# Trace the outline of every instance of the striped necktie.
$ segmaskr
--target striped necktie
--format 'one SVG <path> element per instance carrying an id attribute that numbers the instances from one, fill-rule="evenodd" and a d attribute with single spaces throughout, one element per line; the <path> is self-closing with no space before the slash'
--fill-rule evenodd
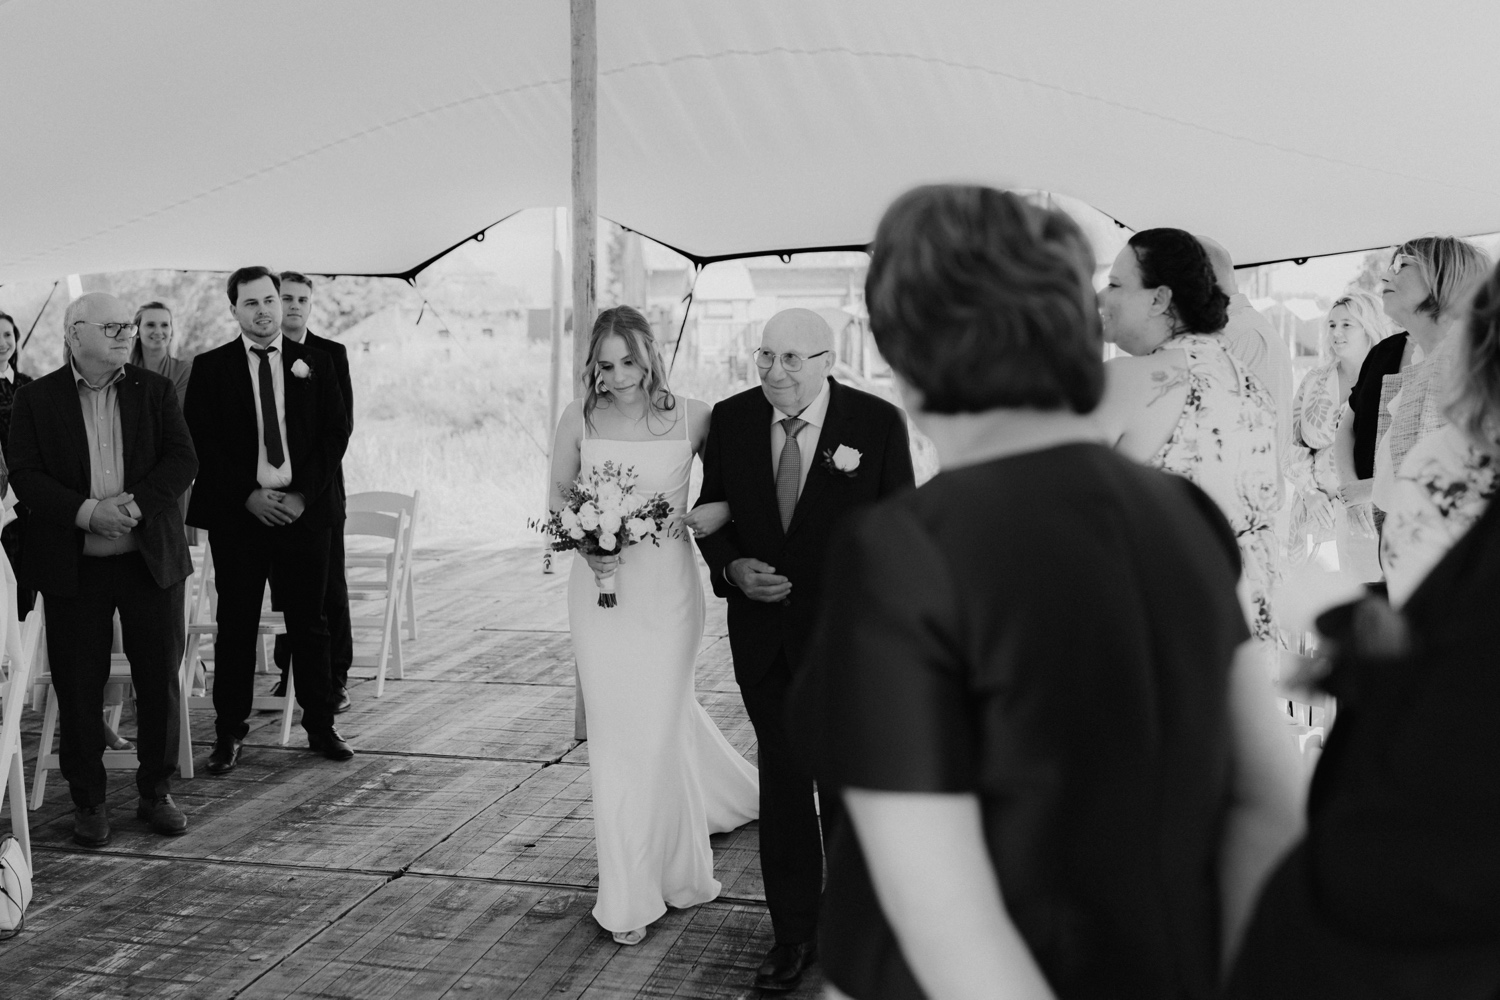
<path id="1" fill-rule="evenodd" d="M 785 432 L 785 441 L 778 462 L 776 477 L 777 500 L 783 531 L 788 529 L 794 513 L 800 486 L 801 454 L 796 435 L 808 422 L 794 417 L 789 417 L 780 422 Z"/>

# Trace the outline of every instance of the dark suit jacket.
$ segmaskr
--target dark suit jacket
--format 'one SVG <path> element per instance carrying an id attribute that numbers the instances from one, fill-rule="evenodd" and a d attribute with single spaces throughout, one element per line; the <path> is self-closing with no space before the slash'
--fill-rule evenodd
<path id="1" fill-rule="evenodd" d="M 697 542 L 711 570 L 714 594 L 727 599 L 730 640 L 737 680 L 752 684 L 767 672 L 783 647 L 794 669 L 816 619 L 825 551 L 834 525 L 847 511 L 915 484 L 904 414 L 888 401 L 830 380 L 830 402 L 811 466 L 787 531 L 782 530 L 775 486 L 775 462 L 771 453 L 771 406 L 759 385 L 715 405 L 703 458 L 704 480 L 697 504 L 728 500 L 734 522 Z M 730 562 L 743 556 L 763 560 L 793 583 L 789 605 L 751 601 L 722 575 Z M 861 462 L 854 477 L 829 470 L 824 455 L 844 444 L 861 452 Z"/>
<path id="2" fill-rule="evenodd" d="M 317 335 L 310 330 L 306 330 L 303 343 L 307 346 L 323 351 L 330 356 L 337 371 L 348 424 L 352 434 L 353 424 L 354 404 L 351 375 L 346 345 Z M 335 478 L 338 506 L 342 516 L 347 495 L 341 463 Z"/>
<path id="3" fill-rule="evenodd" d="M 188 509 L 187 523 L 210 530 L 257 523 L 245 508 L 246 498 L 256 490 L 259 443 L 254 395 L 243 340 L 238 335 L 231 342 L 197 356 L 185 406 L 185 416 L 202 463 Z M 292 463 L 293 481 L 285 490 L 302 494 L 306 505 L 302 519 L 311 527 L 334 527 L 343 517 L 342 502 L 334 483 L 349 436 L 349 424 L 335 366 L 329 354 L 283 337 L 281 355 L 285 385 L 286 449 Z M 307 378 L 295 377 L 291 368 L 301 359 L 312 369 Z"/>
<path id="4" fill-rule="evenodd" d="M 23 530 L 21 578 L 44 594 L 75 597 L 85 532 L 74 525 L 78 511 L 90 493 L 90 461 L 85 427 L 71 365 L 66 365 L 17 390 L 12 416 L 9 447 L 12 480 L 18 499 L 30 509 Z M 142 556 L 156 583 L 164 588 L 184 580 L 192 572 L 179 502 L 200 466 L 171 380 L 128 363 L 116 388 L 123 439 L 125 471 L 124 491 L 132 494 L 143 515 L 136 530 Z"/>

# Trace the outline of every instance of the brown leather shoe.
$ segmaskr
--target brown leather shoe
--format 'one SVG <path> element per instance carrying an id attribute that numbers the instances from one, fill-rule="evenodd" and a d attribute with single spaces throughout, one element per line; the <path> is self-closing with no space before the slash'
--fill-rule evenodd
<path id="1" fill-rule="evenodd" d="M 149 799 L 141 797 L 137 810 L 137 817 L 147 822 L 152 830 L 160 835 L 173 836 L 184 834 L 187 830 L 187 821 L 185 816 L 172 800 L 170 795 Z"/>
<path id="2" fill-rule="evenodd" d="M 308 743 L 309 749 L 320 753 L 328 759 L 336 761 L 347 761 L 355 755 L 352 748 L 340 735 L 335 727 L 330 726 L 327 730 L 319 732 L 308 731 Z"/>
<path id="3" fill-rule="evenodd" d="M 757 971 L 754 987 L 760 990 L 775 992 L 788 992 L 796 988 L 805 972 L 816 960 L 816 949 L 814 941 L 795 944 L 775 943 Z"/>
<path id="4" fill-rule="evenodd" d="M 75 808 L 73 841 L 82 846 L 94 848 L 106 846 L 111 838 L 107 805 L 102 803 L 91 807 L 79 807 Z"/>

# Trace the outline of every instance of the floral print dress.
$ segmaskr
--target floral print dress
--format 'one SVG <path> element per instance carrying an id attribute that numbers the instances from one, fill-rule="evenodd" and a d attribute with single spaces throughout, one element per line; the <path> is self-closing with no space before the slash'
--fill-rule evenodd
<path id="1" fill-rule="evenodd" d="M 1459 427 L 1449 424 L 1420 439 L 1406 455 L 1390 491 L 1391 507 L 1387 511 L 1380 546 L 1391 605 L 1399 608 L 1446 553 L 1485 511 L 1500 484 L 1500 470 L 1493 454 L 1475 447 Z"/>
<path id="2" fill-rule="evenodd" d="M 1305 552 L 1309 539 L 1314 547 L 1333 538 L 1335 506 L 1331 498 L 1340 485 L 1332 451 L 1343 403 L 1339 387 L 1337 358 L 1309 370 L 1299 385 L 1293 404 L 1292 446 L 1287 459 L 1286 475 L 1295 488 L 1290 517 L 1290 549 L 1299 555 Z"/>
<path id="3" fill-rule="evenodd" d="M 1240 596 L 1254 638 L 1283 644 L 1275 623 L 1270 597 L 1280 575 L 1280 548 L 1274 524 L 1280 477 L 1276 453 L 1276 420 L 1273 399 L 1259 380 L 1231 356 L 1220 337 L 1210 334 L 1179 334 L 1168 339 L 1156 351 L 1179 349 L 1186 353 L 1188 394 L 1185 406 L 1171 437 L 1149 464 L 1190 479 L 1217 503 L 1235 533 L 1242 560 Z"/>

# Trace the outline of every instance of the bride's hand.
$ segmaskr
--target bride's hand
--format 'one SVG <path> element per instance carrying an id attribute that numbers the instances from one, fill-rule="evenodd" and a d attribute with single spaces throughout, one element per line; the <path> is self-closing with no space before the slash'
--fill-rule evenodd
<path id="1" fill-rule="evenodd" d="M 704 504 L 695 508 L 684 517 L 684 524 L 696 535 L 701 536 L 710 535 L 718 531 L 731 520 L 730 504 L 721 501 Z"/>
<path id="2" fill-rule="evenodd" d="M 615 573 L 618 566 L 622 561 L 620 554 L 605 555 L 583 552 L 582 555 L 597 578 L 607 577 Z"/>

